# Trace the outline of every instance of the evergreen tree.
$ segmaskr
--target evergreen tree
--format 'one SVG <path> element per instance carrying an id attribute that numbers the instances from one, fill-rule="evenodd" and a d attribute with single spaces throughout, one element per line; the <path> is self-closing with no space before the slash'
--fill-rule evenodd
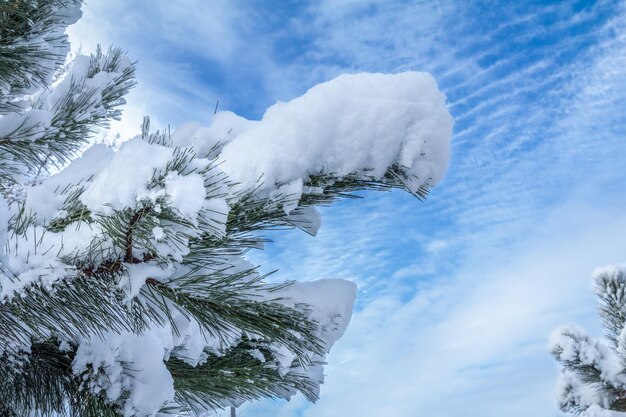
<path id="1" fill-rule="evenodd" d="M 598 269 L 594 275 L 595 285 L 595 292 L 599 302 L 599 313 L 605 333 L 605 340 L 597 340 L 589 336 L 580 328 L 573 326 L 563 326 L 554 331 L 550 341 L 551 352 L 562 367 L 557 389 L 557 394 L 560 408 L 566 412 L 587 417 L 611 417 L 623 416 L 626 411 L 626 270 L 616 266 Z"/>
<path id="2" fill-rule="evenodd" d="M 356 191 L 402 189 L 422 199 L 444 172 L 452 122 L 432 77 L 418 73 L 343 77 L 312 90 L 299 99 L 272 107 L 261 122 L 251 122 L 227 112 L 217 114 L 209 128 L 188 124 L 174 132 L 151 131 L 146 117 L 140 137 L 132 138 L 115 151 L 103 145 L 89 146 L 95 134 L 119 116 L 125 95 L 134 84 L 135 64 L 116 47 L 67 60 L 69 47 L 64 29 L 80 17 L 80 0 L 0 0 L 0 194 L 0 381 L 0 414 L 4 416 L 121 416 L 167 414 L 193 415 L 265 397 L 288 399 L 298 391 L 311 401 L 317 400 L 325 357 L 350 320 L 355 287 L 341 280 L 270 284 L 244 256 L 249 250 L 263 247 L 265 229 L 298 228 L 315 235 L 320 217 L 314 207 L 354 196 Z M 319 134 L 322 144 L 309 140 Z"/>

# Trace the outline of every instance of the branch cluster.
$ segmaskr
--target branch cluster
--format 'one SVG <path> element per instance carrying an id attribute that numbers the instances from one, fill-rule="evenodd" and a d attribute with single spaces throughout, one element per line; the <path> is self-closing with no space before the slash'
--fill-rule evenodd
<path id="1" fill-rule="evenodd" d="M 599 313 L 605 333 L 605 341 L 597 340 L 587 335 L 584 330 L 574 326 L 563 326 L 554 331 L 550 341 L 551 353 L 561 365 L 561 372 L 557 392 L 560 408 L 565 412 L 590 417 L 609 417 L 622 415 L 626 410 L 626 271 L 619 267 L 611 266 L 597 270 L 594 275 L 595 285 L 595 292 L 599 302 Z"/>
<path id="2" fill-rule="evenodd" d="M 226 111 L 216 114 L 210 129 L 189 123 L 174 131 L 150 131 L 150 119 L 144 119 L 141 135 L 125 142 L 115 151 L 102 144 L 89 146 L 95 133 L 119 117 L 125 94 L 134 86 L 135 64 L 116 47 L 67 60 L 69 48 L 64 29 L 80 17 L 81 0 L 0 0 L 0 258 L 0 415 L 143 416 L 159 413 L 194 415 L 264 397 L 288 399 L 299 391 L 311 402 L 318 398 L 326 355 L 349 323 L 356 288 L 346 281 L 328 280 L 305 283 L 269 284 L 245 255 L 251 250 L 262 248 L 266 229 L 299 228 L 314 236 L 321 223 L 315 207 L 355 196 L 355 191 L 403 189 L 421 199 L 445 171 L 452 120 L 431 76 L 423 73 L 351 75 L 313 89 L 299 99 L 273 106 L 261 122 L 251 122 Z M 302 155 L 280 154 L 284 149 L 302 150 Z M 317 136 L 310 129 L 313 125 L 326 129 Z M 615 329 L 623 325 L 622 316 L 615 316 Z M 372 124 L 381 119 L 395 129 Z M 354 147 L 367 136 L 369 143 Z M 353 112 L 343 118 L 337 111 Z"/>

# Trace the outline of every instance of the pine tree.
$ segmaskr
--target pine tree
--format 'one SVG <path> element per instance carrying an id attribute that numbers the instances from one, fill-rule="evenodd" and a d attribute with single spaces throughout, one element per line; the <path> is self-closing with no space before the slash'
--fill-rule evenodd
<path id="1" fill-rule="evenodd" d="M 605 333 L 605 340 L 597 340 L 587 335 L 584 330 L 574 326 L 563 326 L 555 330 L 550 342 L 552 354 L 560 364 L 562 368 L 557 388 L 557 394 L 560 408 L 566 412 L 588 417 L 600 417 L 623 416 L 626 411 L 626 270 L 616 266 L 610 266 L 597 270 L 594 275 L 595 293 L 599 302 L 599 313 Z"/>
<path id="2" fill-rule="evenodd" d="M 393 76 L 394 90 L 377 84 L 389 79 L 382 75 L 343 77 L 290 103 L 271 108 L 261 122 L 251 122 L 227 112 L 217 114 L 210 129 L 187 124 L 175 132 L 150 130 L 150 120 L 145 118 L 141 136 L 128 140 L 116 152 L 103 144 L 90 146 L 96 133 L 120 116 L 125 94 L 134 86 L 135 65 L 121 49 L 112 48 L 67 60 L 69 47 L 64 29 L 80 17 L 80 0 L 1 0 L 0 11 L 0 244 L 0 416 L 121 416 L 165 414 L 193 415 L 267 397 L 288 399 L 299 391 L 311 402 L 318 398 L 325 357 L 349 321 L 355 288 L 343 280 L 272 284 L 246 258 L 247 251 L 262 248 L 266 229 L 299 228 L 314 236 L 320 220 L 315 207 L 344 198 L 356 198 L 355 191 L 403 189 L 421 199 L 444 172 L 452 121 L 431 77 L 417 73 Z M 326 121 L 327 146 L 353 147 L 352 138 L 374 137 L 351 153 L 333 154 L 324 160 L 291 157 L 275 171 L 284 143 L 265 156 L 267 175 L 248 168 L 249 159 L 264 160 L 247 145 L 262 137 L 305 135 L 313 119 Z M 310 100 L 323 100 L 310 111 L 331 111 L 341 97 L 340 110 L 347 104 L 370 110 L 345 128 L 347 117 L 333 123 L 331 112 L 310 120 L 296 112 Z M 357 85 L 364 92 L 361 101 L 351 99 Z M 304 153 L 308 146 L 305 139 L 293 146 Z M 384 116 L 388 125 L 375 123 L 370 119 Z M 356 126 L 365 128 L 341 142 Z M 392 135 L 392 140 L 378 143 L 383 135 Z"/>

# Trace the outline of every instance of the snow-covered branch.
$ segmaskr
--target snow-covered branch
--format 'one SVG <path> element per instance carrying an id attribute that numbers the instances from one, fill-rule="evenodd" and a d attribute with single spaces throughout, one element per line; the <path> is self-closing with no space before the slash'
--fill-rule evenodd
<path id="1" fill-rule="evenodd" d="M 121 50 L 112 49 L 62 65 L 68 47 L 61 29 L 77 16 L 79 1 L 14 1 L 15 9 L 0 10 L 0 20 L 23 34 L 0 36 L 0 67 L 16 58 L 28 69 L 12 76 L 0 74 L 0 152 L 0 271 L 0 377 L 5 382 L 0 390 L 1 411 L 8 415 L 51 414 L 63 410 L 80 415 L 154 415 L 158 412 L 191 414 L 265 397 L 289 398 L 300 391 L 312 402 L 318 397 L 326 356 L 349 324 L 356 291 L 354 284 L 339 280 L 269 285 L 245 256 L 248 250 L 262 248 L 266 229 L 296 227 L 314 235 L 322 222 L 315 208 L 352 195 L 355 190 L 399 188 L 421 198 L 441 179 L 447 166 L 452 120 L 432 75 L 417 72 L 345 75 L 312 88 L 301 97 L 271 106 L 260 121 L 251 121 L 229 112 L 218 112 L 206 127 L 188 122 L 173 132 L 150 132 L 147 118 L 140 136 L 126 140 L 116 152 L 102 144 L 83 149 L 96 129 L 119 117 L 126 92 L 133 86 L 134 65 Z M 36 52 L 5 54 L 8 43 L 37 45 Z M 22 26 L 28 12 L 42 21 Z M 50 165 L 58 167 L 55 175 L 46 175 Z M 33 65 L 31 57 L 43 57 Z"/>

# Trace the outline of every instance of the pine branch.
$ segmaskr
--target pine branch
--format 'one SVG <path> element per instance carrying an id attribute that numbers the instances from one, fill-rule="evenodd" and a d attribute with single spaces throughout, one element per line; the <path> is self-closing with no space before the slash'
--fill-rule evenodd
<path id="1" fill-rule="evenodd" d="M 40 0 L 36 1 L 18 0 L 1 0 L 0 8 L 0 114 L 5 114 L 16 111 L 21 105 L 10 100 L 33 91 L 47 86 L 52 76 L 62 65 L 69 50 L 69 45 L 63 30 L 68 21 L 66 14 L 67 11 L 80 5 L 81 1 L 75 0 Z"/>
<path id="2" fill-rule="evenodd" d="M 256 342 L 245 339 L 219 356 L 210 354 L 205 362 L 194 367 L 175 357 L 167 361 L 167 366 L 173 377 L 177 401 L 192 411 L 200 406 L 214 410 L 222 409 L 236 401 L 249 401 L 265 398 L 285 398 L 299 390 L 310 402 L 317 401 L 317 386 L 304 374 L 296 370 L 281 375 L 277 368 L 277 362 L 271 350 L 262 342 Z"/>
<path id="3" fill-rule="evenodd" d="M 595 293 L 598 299 L 600 317 L 607 337 L 612 343 L 614 347 L 618 346 L 620 336 L 626 325 L 626 275 L 622 269 L 615 269 L 614 270 L 606 271 L 599 273 L 595 278 Z"/>
<path id="4" fill-rule="evenodd" d="M 148 321 L 159 321 L 159 316 L 135 303 L 128 305 L 125 293 L 117 287 L 117 275 L 102 265 L 96 271 L 85 270 L 93 274 L 78 275 L 57 284 L 53 288 L 33 287 L 26 289 L 22 295 L 0 303 L 0 334 L 3 342 L 2 351 L 12 351 L 14 344 L 26 344 L 32 338 L 38 340 L 50 334 L 54 334 L 67 340 L 72 340 L 82 337 L 97 337 L 107 331 L 121 332 L 126 331 L 141 332 Z"/>
<path id="5" fill-rule="evenodd" d="M 124 262 L 129 263 L 140 263 L 141 261 L 133 256 L 133 235 L 138 222 L 146 215 L 150 214 L 152 211 L 151 207 L 145 206 L 138 210 L 134 213 L 129 221 L 125 237 L 124 248 Z"/>
<path id="6" fill-rule="evenodd" d="M 323 355 L 325 346 L 316 334 L 318 326 L 305 313 L 306 306 L 302 306 L 303 311 L 294 309 L 281 304 L 279 299 L 261 299 L 259 292 L 263 286 L 260 282 L 260 278 L 251 281 L 240 279 L 253 271 L 245 271 L 217 281 L 214 277 L 205 277 L 204 285 L 199 285 L 199 276 L 194 277 L 193 291 L 185 291 L 185 286 L 173 287 L 150 280 L 142 295 L 149 303 L 165 310 L 173 306 L 186 316 L 198 320 L 202 330 L 212 337 L 221 341 L 223 345 L 228 345 L 227 341 L 241 332 L 250 336 L 267 338 L 288 347 L 298 356 L 298 360 L 304 365 L 310 364 L 309 353 Z M 163 301 L 168 299 L 170 307 Z"/>
<path id="7" fill-rule="evenodd" d="M 553 334 L 552 354 L 562 367 L 562 375 L 565 379 L 565 383 L 561 385 L 560 405 L 563 411 L 576 414 L 585 412 L 590 405 L 588 399 L 580 400 L 589 396 L 589 392 L 596 392 L 599 399 L 594 400 L 600 408 L 616 411 L 626 411 L 626 383 L 622 377 L 626 372 L 626 361 L 623 336 L 625 321 L 626 296 L 624 292 L 626 285 L 626 276 L 623 269 L 616 267 L 607 267 L 595 274 L 595 292 L 599 302 L 599 312 L 609 345 L 588 337 L 582 330 L 575 327 L 564 327 Z"/>
<path id="8" fill-rule="evenodd" d="M 102 394 L 94 394 L 84 387 L 82 377 L 72 373 L 72 366 L 75 350 L 71 348 L 66 351 L 59 350 L 59 339 L 52 338 L 45 341 L 32 344 L 26 361 L 22 362 L 5 353 L 2 362 L 12 361 L 12 366 L 0 366 L 0 377 L 3 382 L 0 386 L 0 404 L 5 416 L 24 416 L 33 413 L 40 416 L 75 417 L 122 417 L 115 405 L 108 402 Z"/>
<path id="9" fill-rule="evenodd" d="M 129 62 L 123 50 L 112 48 L 105 54 L 99 47 L 89 60 L 85 68 L 79 65 L 69 73 L 63 81 L 50 90 L 43 90 L 32 105 L 31 109 L 26 108 L 19 114 L 21 118 L 14 128 L 0 138 L 0 161 L 15 171 L 22 165 L 31 173 L 38 173 L 52 166 L 60 167 L 67 163 L 78 151 L 88 143 L 98 128 L 107 127 L 110 120 L 119 118 L 121 113 L 118 107 L 125 103 L 123 97 L 134 85 L 135 64 Z M 38 121 L 38 115 L 52 113 L 48 125 Z M 102 74 L 108 77 L 103 85 Z"/>
<path id="10" fill-rule="evenodd" d="M 303 195 L 278 195 L 262 188 L 240 191 L 217 168 L 223 143 L 216 144 L 199 158 L 194 148 L 175 148 L 169 130 L 151 134 L 147 117 L 142 126 L 143 141 L 137 149 L 160 150 L 163 157 L 127 200 L 83 199 L 104 176 L 83 178 L 54 191 L 55 205 L 40 219 L 23 201 L 27 196 L 16 197 L 9 229 L 12 244 L 25 244 L 31 233 L 45 231 L 53 246 L 61 244 L 58 254 L 42 260 L 43 276 L 27 275 L 23 283 L 12 281 L 18 292 L 7 286 L 7 298 L 0 302 L 0 337 L 2 341 L 0 376 L 16 384 L 19 393 L 12 398 L 9 387 L 0 388 L 0 403 L 7 415 L 67 413 L 72 416 L 118 416 L 132 393 L 129 387 L 114 399 L 97 390 L 109 375 L 104 367 L 88 363 L 78 376 L 72 366 L 78 348 L 93 346 L 103 334 L 120 333 L 120 340 L 150 330 L 162 330 L 186 337 L 176 326 L 200 327 L 205 358 L 184 358 L 187 341 L 177 341 L 165 364 L 174 378 L 177 401 L 191 412 L 207 407 L 217 409 L 234 401 L 273 397 L 287 398 L 298 390 L 310 401 L 316 401 L 319 382 L 305 368 L 319 366 L 329 347 L 322 338 L 327 321 L 317 323 L 309 306 L 276 297 L 257 269 L 244 262 L 246 252 L 266 241 L 263 231 L 299 227 L 311 233 L 304 221 L 314 206 L 329 204 L 341 198 L 358 198 L 357 191 L 403 189 L 422 199 L 427 194 L 427 184 L 414 190 L 411 185 L 416 183 L 405 166 L 392 165 L 381 179 L 365 168 L 344 176 L 321 172 L 304 179 Z M 70 19 L 64 6 L 79 6 L 79 0 L 29 0 L 0 3 L 0 31 L 0 115 L 5 123 L 0 140 L 0 190 L 6 195 L 15 190 L 14 183 L 36 179 L 50 167 L 62 167 L 81 151 L 96 131 L 120 116 L 119 106 L 134 83 L 135 66 L 121 50 L 114 48 L 105 53 L 99 48 L 90 58 L 80 57 L 63 69 L 67 44 L 63 29 Z M 203 206 L 191 215 L 168 189 L 194 189 L 194 205 Z M 15 248 L 15 259 L 33 270 L 29 251 Z M 7 266 L 6 280 L 18 280 L 23 271 L 21 264 L 12 276 Z M 82 241 L 63 250 L 63 236 Z M 133 363 L 125 363 L 124 377 L 134 378 Z M 91 227 L 85 237 L 70 228 Z M 47 275 L 47 261 L 54 262 L 54 274 Z M 67 351 L 59 350 L 59 339 L 70 345 Z M 121 354 L 117 365 L 128 359 Z M 279 351 L 289 352 L 281 359 Z"/>

